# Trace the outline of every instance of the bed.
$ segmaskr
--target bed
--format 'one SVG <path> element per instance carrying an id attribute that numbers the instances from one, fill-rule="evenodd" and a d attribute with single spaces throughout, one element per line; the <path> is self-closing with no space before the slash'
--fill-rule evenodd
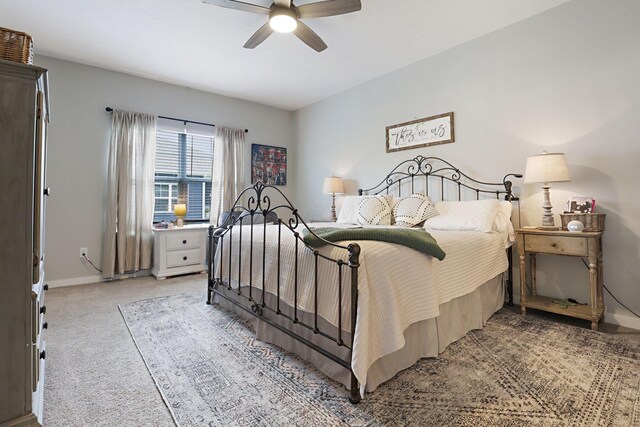
<path id="1" fill-rule="evenodd" d="M 357 403 L 362 396 L 423 357 L 436 356 L 449 345 L 473 329 L 481 328 L 490 316 L 502 307 L 505 297 L 512 304 L 511 250 L 505 230 L 482 233 L 468 231 L 428 230 L 447 255 L 441 262 L 434 257 L 397 244 L 367 240 L 329 242 L 316 234 L 324 226 L 352 228 L 352 224 L 308 224 L 296 209 L 276 187 L 257 184 L 243 191 L 232 209 L 233 214 L 222 225 L 210 227 L 209 238 L 207 303 L 217 303 L 255 320 L 257 337 L 296 353 L 330 377 L 343 383 L 350 391 L 350 402 Z M 419 193 L 441 200 L 490 199 L 515 201 L 509 177 L 521 177 L 517 174 L 507 174 L 500 183 L 477 181 L 441 158 L 419 156 L 399 164 L 376 186 L 358 192 L 360 196 L 386 194 L 401 200 L 402 195 Z M 309 246 L 309 235 L 322 242 L 322 246 Z M 388 225 L 369 228 L 394 228 Z"/>

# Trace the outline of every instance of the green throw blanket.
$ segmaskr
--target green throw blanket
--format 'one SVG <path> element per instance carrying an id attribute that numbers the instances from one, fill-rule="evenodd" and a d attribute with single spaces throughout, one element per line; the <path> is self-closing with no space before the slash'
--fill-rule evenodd
<path id="1" fill-rule="evenodd" d="M 402 245 L 427 255 L 433 256 L 439 260 L 443 260 L 446 255 L 431 235 L 423 229 L 395 228 L 365 228 L 361 227 L 351 228 L 325 227 L 310 228 L 317 236 L 330 242 L 368 240 L 387 242 Z M 303 232 L 303 239 L 305 243 L 312 247 L 318 248 L 327 244 L 306 229 Z"/>

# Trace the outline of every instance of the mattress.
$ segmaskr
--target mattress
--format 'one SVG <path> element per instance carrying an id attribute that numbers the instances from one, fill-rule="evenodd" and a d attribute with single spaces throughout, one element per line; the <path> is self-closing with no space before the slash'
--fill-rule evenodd
<path id="1" fill-rule="evenodd" d="M 368 382 L 368 370 L 378 360 L 405 347 L 405 332 L 412 324 L 439 317 L 441 305 L 472 292 L 507 269 L 508 263 L 504 246 L 504 237 L 498 233 L 487 233 L 431 230 L 431 233 L 448 256 L 441 261 L 399 245 L 372 241 L 358 241 L 361 247 L 360 264 L 358 271 L 358 311 L 351 364 L 363 392 Z M 282 227 L 280 254 L 278 258 L 278 225 L 256 225 L 253 229 L 253 249 L 250 245 L 251 226 L 242 226 L 242 237 L 238 226 L 217 247 L 216 259 L 223 261 L 215 263 L 215 277 L 228 277 L 231 270 L 232 283 L 248 286 L 250 281 L 253 298 L 260 301 L 264 284 L 265 295 L 277 295 L 278 271 L 280 271 L 280 301 L 292 307 L 297 300 L 298 310 L 309 313 L 314 312 L 315 298 L 314 281 L 315 261 L 313 252 L 300 243 L 289 231 Z M 351 333 L 349 326 L 350 313 L 349 268 L 343 265 L 343 282 L 339 284 L 339 267 L 320 258 L 318 262 L 318 314 L 322 321 L 334 327 L 338 325 L 338 288 L 342 286 L 342 326 L 347 333 Z M 347 260 L 346 250 L 333 247 L 323 247 L 319 253 L 330 258 Z M 298 261 L 297 272 L 295 266 L 296 252 Z M 229 248 L 234 255 L 229 259 Z M 238 254 L 242 255 L 240 264 Z M 296 277 L 298 285 L 296 294 Z"/>

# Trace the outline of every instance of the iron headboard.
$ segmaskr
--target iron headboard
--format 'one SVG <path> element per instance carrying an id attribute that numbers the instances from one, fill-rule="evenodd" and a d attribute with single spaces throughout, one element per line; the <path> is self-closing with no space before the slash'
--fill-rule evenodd
<path id="1" fill-rule="evenodd" d="M 422 182 L 425 190 L 424 194 L 433 198 L 433 182 L 437 187 L 439 183 L 441 200 L 450 200 L 446 195 L 445 190 L 453 189 L 457 194 L 457 200 L 462 201 L 463 191 L 475 193 L 475 199 L 479 200 L 481 195 L 491 195 L 500 200 L 502 195 L 504 200 L 516 203 L 520 199 L 513 194 L 513 183 L 508 178 L 522 178 L 522 174 L 510 173 L 504 176 L 501 182 L 487 182 L 478 180 L 461 171 L 451 163 L 438 157 L 425 157 L 420 155 L 414 158 L 399 163 L 380 183 L 371 188 L 358 190 L 358 195 L 378 195 L 382 193 L 389 194 L 392 187 L 397 187 L 397 197 L 402 197 L 404 187 L 410 186 L 411 194 L 416 193 L 416 187 Z M 513 305 L 513 282 L 512 259 L 512 247 L 508 247 L 507 252 L 509 264 L 505 284 L 509 305 Z"/>
<path id="2" fill-rule="evenodd" d="M 416 187 L 420 182 L 424 182 L 425 195 L 429 196 L 433 181 L 440 184 L 440 193 L 443 201 L 445 198 L 445 183 L 452 183 L 457 189 L 457 199 L 462 200 L 463 189 L 475 192 L 476 199 L 480 199 L 480 194 L 495 195 L 498 200 L 503 196 L 504 200 L 517 202 L 518 198 L 513 194 L 512 183 L 508 177 L 522 178 L 522 174 L 512 173 L 505 175 L 502 182 L 487 182 L 478 180 L 469 176 L 449 162 L 438 157 L 425 157 L 421 155 L 414 158 L 404 161 L 399 164 L 379 183 L 375 186 L 367 189 L 359 189 L 357 194 L 362 195 L 372 194 L 377 195 L 382 193 L 389 194 L 392 187 L 397 187 L 397 196 L 402 197 L 403 186 L 410 185 L 411 194 L 416 193 Z"/>

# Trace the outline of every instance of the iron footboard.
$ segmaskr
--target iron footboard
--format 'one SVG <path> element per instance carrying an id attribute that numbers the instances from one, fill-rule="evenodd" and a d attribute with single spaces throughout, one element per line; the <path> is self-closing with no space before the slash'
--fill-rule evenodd
<path id="1" fill-rule="evenodd" d="M 226 220 L 218 226 L 210 226 L 208 236 L 209 241 L 207 258 L 208 270 L 207 303 L 212 304 L 215 296 L 225 300 L 349 370 L 351 377 L 350 402 L 355 404 L 360 401 L 359 385 L 351 366 L 358 307 L 358 275 L 360 248 L 355 242 L 345 246 L 326 241 L 326 245 L 339 249 L 340 257 L 330 257 L 307 245 L 300 234 L 306 224 L 297 211 L 282 192 L 274 186 L 259 183 L 244 190 L 232 208 Z M 338 319 L 334 333 L 323 330 L 319 321 L 320 303 L 318 299 L 320 262 L 328 263 L 330 268 L 336 268 L 338 278 L 336 299 Z M 292 233 L 295 239 L 293 273 L 293 313 L 287 314 L 283 309 L 281 274 L 282 239 L 285 233 Z M 334 342 L 337 348 L 343 347 L 347 349 L 350 357 L 346 360 L 295 332 L 293 325 L 297 325 Z M 303 309 L 298 300 L 298 292 L 301 286 L 313 287 L 313 311 L 306 307 L 306 312 L 311 314 L 312 322 L 306 322 L 298 315 Z M 299 274 L 300 255 L 302 251 L 308 251 L 313 257 L 313 283 L 304 283 Z M 267 253 L 276 260 L 276 283 L 267 283 Z M 343 318 L 344 291 L 350 292 L 350 319 Z M 267 244 L 267 227 L 273 227 L 277 227 L 277 240 L 274 251 L 274 242 Z M 289 328 L 266 316 L 266 312 L 288 321 Z M 261 268 L 261 283 L 254 284 L 254 268 Z M 275 304 L 266 297 L 267 287 L 275 290 Z M 242 278 L 244 262 L 248 262 L 248 278 Z M 345 327 L 345 321 L 349 321 L 350 333 Z M 271 202 L 277 198 L 283 202 L 277 204 Z M 349 334 L 349 343 L 343 340 Z M 248 248 L 248 259 L 244 259 Z M 270 238 L 275 233 L 272 228 Z"/>

